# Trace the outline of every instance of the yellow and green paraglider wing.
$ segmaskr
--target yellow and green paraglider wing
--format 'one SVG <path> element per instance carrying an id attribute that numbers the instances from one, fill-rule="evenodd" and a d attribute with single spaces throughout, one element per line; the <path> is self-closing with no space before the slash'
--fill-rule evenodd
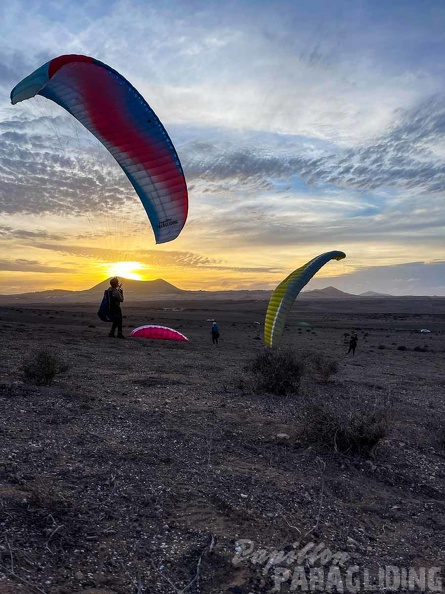
<path id="1" fill-rule="evenodd" d="M 338 251 L 333 251 L 321 254 L 293 272 L 284 280 L 279 284 L 273 293 L 269 302 L 266 317 L 264 331 L 264 341 L 267 346 L 271 347 L 277 345 L 282 333 L 287 315 L 300 291 L 323 266 L 332 259 L 340 260 L 346 257 L 345 253 Z"/>

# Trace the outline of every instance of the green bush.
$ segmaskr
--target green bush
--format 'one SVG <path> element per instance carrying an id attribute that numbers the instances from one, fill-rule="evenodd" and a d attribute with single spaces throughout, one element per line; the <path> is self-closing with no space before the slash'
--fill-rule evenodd
<path id="1" fill-rule="evenodd" d="M 247 368 L 251 375 L 253 380 L 253 387 L 255 391 L 263 392 L 267 392 L 278 395 L 284 395 L 298 392 L 304 372 L 305 364 L 292 350 L 264 350 L 256 356 Z"/>
<path id="2" fill-rule="evenodd" d="M 29 381 L 38 385 L 50 385 L 57 374 L 67 371 L 69 367 L 64 361 L 57 356 L 47 351 L 42 350 L 33 355 L 26 361 L 22 365 L 22 370 L 26 379 Z"/>

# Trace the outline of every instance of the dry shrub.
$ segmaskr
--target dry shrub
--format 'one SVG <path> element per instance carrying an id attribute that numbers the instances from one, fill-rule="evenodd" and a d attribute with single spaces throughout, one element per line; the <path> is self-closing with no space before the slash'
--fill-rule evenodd
<path id="1" fill-rule="evenodd" d="M 322 382 L 326 383 L 330 382 L 334 374 L 338 373 L 339 369 L 339 362 L 331 357 L 325 355 L 321 353 L 312 353 L 307 356 L 307 361 L 310 367 L 313 372 Z"/>
<path id="2" fill-rule="evenodd" d="M 347 454 L 358 454 L 367 458 L 372 457 L 374 450 L 381 440 L 387 435 L 391 418 L 388 408 L 360 409 L 351 410 L 346 413 L 338 410 L 330 409 L 325 404 L 310 404 L 305 411 L 305 421 L 303 427 L 303 440 L 310 444 L 326 449 L 341 452 Z"/>
<path id="3" fill-rule="evenodd" d="M 428 348 L 426 347 L 417 346 L 412 349 L 416 352 L 428 352 Z"/>
<path id="4" fill-rule="evenodd" d="M 291 350 L 264 350 L 255 356 L 253 360 L 246 368 L 252 377 L 253 389 L 259 392 L 266 392 L 278 395 L 285 395 L 298 392 L 304 372 L 304 361 L 300 358 Z"/>
<path id="5" fill-rule="evenodd" d="M 67 371 L 69 367 L 67 363 L 57 356 L 47 351 L 43 350 L 34 354 L 26 361 L 22 365 L 22 370 L 26 379 L 29 381 L 38 385 L 50 385 L 57 374 Z"/>

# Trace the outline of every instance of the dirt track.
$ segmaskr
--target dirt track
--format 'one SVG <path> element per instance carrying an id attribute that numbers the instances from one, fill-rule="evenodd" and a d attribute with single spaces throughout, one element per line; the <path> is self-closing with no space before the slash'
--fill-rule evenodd
<path id="1" fill-rule="evenodd" d="M 187 592 L 202 594 L 268 592 L 273 588 L 273 569 L 247 559 L 234 567 L 235 540 L 252 539 L 255 547 L 282 550 L 296 542 L 323 544 L 333 552 L 347 552 L 348 564 L 374 570 L 378 565 L 419 568 L 441 566 L 445 551 L 445 450 L 439 436 L 445 420 L 445 300 L 419 300 L 415 303 L 375 301 L 357 303 L 303 302 L 293 309 L 282 342 L 300 352 L 317 351 L 337 358 L 341 370 L 328 385 L 308 377 L 298 395 L 279 397 L 251 393 L 243 368 L 262 347 L 255 322 L 264 320 L 266 301 L 169 303 L 167 307 L 184 307 L 183 311 L 163 311 L 164 304 L 154 302 L 143 307 L 125 307 L 125 330 L 148 322 L 174 327 L 190 338 L 190 344 L 130 339 L 120 341 L 107 338 L 107 325 L 97 320 L 94 307 L 4 308 L 1 324 L 0 397 L 1 414 L 0 561 L 4 570 L 0 592 L 94 593 Z M 298 416 L 304 404 L 329 401 L 342 408 L 390 402 L 395 413 L 388 433 L 371 460 L 309 447 L 300 440 Z M 20 366 L 34 352 L 48 348 L 68 361 L 71 367 L 50 386 L 37 386 L 24 382 Z M 345 334 L 355 328 L 359 336 L 356 358 L 346 357 Z M 212 346 L 208 320 L 216 318 L 222 333 L 219 347 Z M 288 593 L 291 581 L 285 581 L 279 590 Z M 432 334 L 418 334 L 420 327 L 433 329 Z"/>

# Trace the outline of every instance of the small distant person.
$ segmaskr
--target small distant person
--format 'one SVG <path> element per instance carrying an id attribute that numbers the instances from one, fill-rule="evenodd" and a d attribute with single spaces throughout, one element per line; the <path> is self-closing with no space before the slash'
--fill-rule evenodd
<path id="1" fill-rule="evenodd" d="M 212 325 L 211 332 L 212 339 L 212 343 L 218 345 L 218 340 L 220 335 L 218 326 L 216 322 L 214 321 Z"/>
<path id="2" fill-rule="evenodd" d="M 355 356 L 355 351 L 357 346 L 358 338 L 357 334 L 355 332 L 353 333 L 352 334 L 349 343 L 349 349 L 347 354 L 348 354 L 352 351 L 353 356 Z"/>
<path id="3" fill-rule="evenodd" d="M 123 316 L 122 315 L 121 304 L 124 300 L 122 285 L 117 277 L 110 279 L 110 286 L 107 290 L 109 293 L 110 312 L 113 317 L 113 323 L 108 337 L 115 337 L 115 332 L 117 328 L 117 338 L 125 338 L 122 331 Z"/>

